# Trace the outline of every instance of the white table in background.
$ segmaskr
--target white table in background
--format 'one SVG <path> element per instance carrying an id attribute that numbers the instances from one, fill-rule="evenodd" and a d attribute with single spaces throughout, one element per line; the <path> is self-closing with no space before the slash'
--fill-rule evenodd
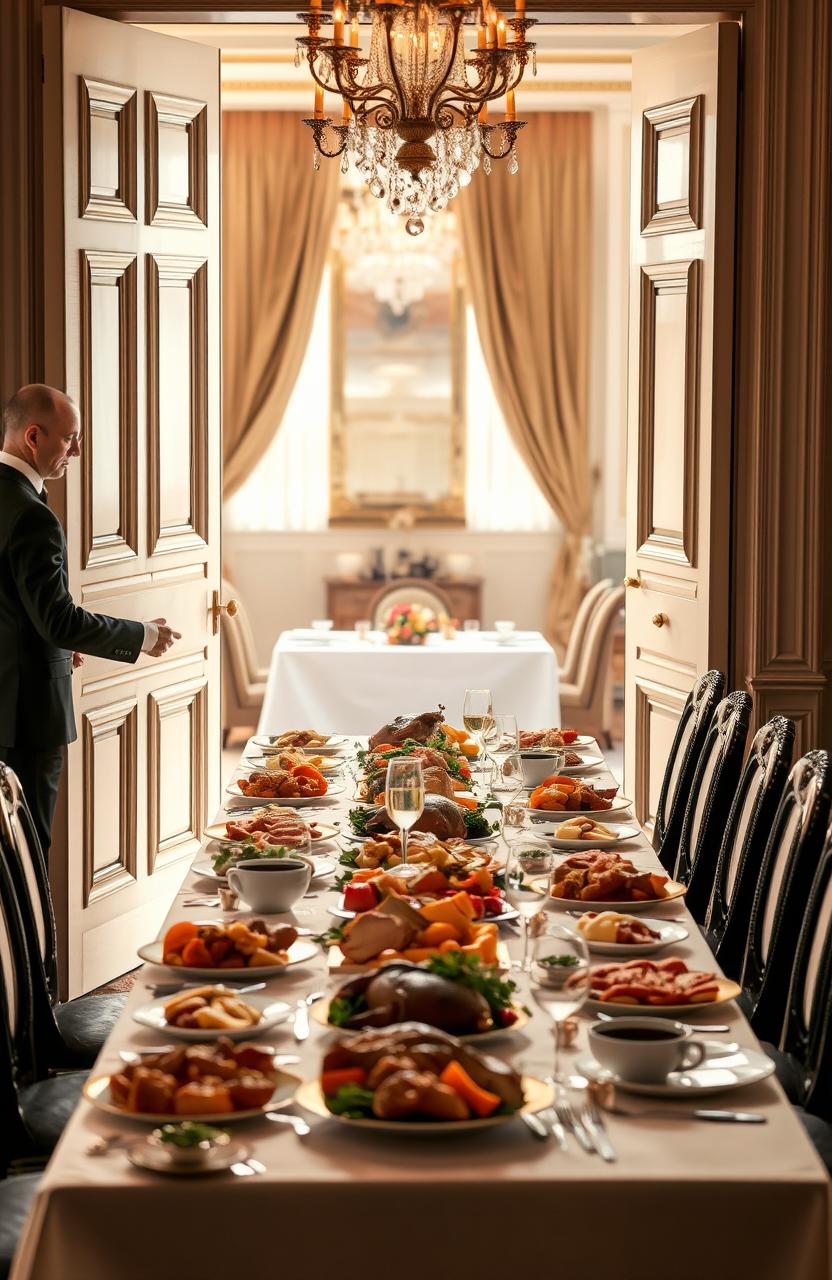
<path id="1" fill-rule="evenodd" d="M 353 632 L 331 632 L 326 640 L 317 639 L 308 631 L 284 631 L 274 647 L 258 731 L 265 734 L 285 726 L 312 727 L 334 733 L 370 734 L 386 721 L 399 714 L 426 711 L 443 703 L 450 722 L 461 726 L 465 688 L 491 688 L 495 711 L 514 712 L 522 728 L 556 727 L 560 722 L 557 659 L 553 649 L 539 632 L 517 632 L 509 642 L 498 642 L 494 632 L 461 633 L 451 642 L 432 635 L 424 646 L 391 646 L 379 632 L 362 642 Z"/>

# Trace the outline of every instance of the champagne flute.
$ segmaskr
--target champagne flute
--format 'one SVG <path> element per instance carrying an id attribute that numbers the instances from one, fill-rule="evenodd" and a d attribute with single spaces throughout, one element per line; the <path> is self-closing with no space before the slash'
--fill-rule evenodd
<path id="1" fill-rule="evenodd" d="M 478 746 L 478 764 L 481 772 L 483 765 L 483 758 L 485 754 L 483 735 L 491 732 L 493 716 L 492 695 L 490 689 L 466 689 L 463 707 L 463 721 L 465 729 L 475 738 Z"/>
<path id="2" fill-rule="evenodd" d="M 559 1057 L 562 1023 L 582 1007 L 588 996 L 590 988 L 589 952 L 586 943 L 577 931 L 558 923 L 548 922 L 535 938 L 531 967 L 531 980 L 534 998 L 539 1007 L 550 1017 L 554 1025 L 554 1063 L 553 1078 L 556 1084 L 568 1084 L 561 1078 Z"/>
<path id="3" fill-rule="evenodd" d="M 393 870 L 395 875 L 410 876 L 419 873 L 418 868 L 407 865 L 407 832 L 418 820 L 424 810 L 425 792 L 422 759 L 410 756 L 392 758 L 388 764 L 385 787 L 385 807 L 389 818 L 399 829 L 401 841 L 401 865 Z"/>
<path id="4" fill-rule="evenodd" d="M 530 919 L 542 911 L 546 900 L 545 896 L 555 859 L 553 851 L 545 841 L 537 837 L 527 835 L 522 828 L 509 828 L 510 835 L 506 836 L 508 853 L 504 873 L 504 891 L 506 899 L 518 912 L 523 922 L 523 946 L 522 961 L 512 961 L 512 966 L 526 973 L 530 972 L 529 957 L 529 939 Z"/>

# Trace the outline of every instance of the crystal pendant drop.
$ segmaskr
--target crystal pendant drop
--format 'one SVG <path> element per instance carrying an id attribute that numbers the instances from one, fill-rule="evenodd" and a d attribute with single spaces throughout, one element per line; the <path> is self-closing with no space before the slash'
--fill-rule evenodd
<path id="1" fill-rule="evenodd" d="M 491 160 L 490 156 L 486 153 L 483 163 L 483 170 L 486 175 L 490 175 L 491 171 Z"/>
<path id="2" fill-rule="evenodd" d="M 316 147 L 313 153 L 313 168 L 316 172 L 320 170 L 320 164 L 319 153 Z"/>
<path id="3" fill-rule="evenodd" d="M 512 144 L 508 166 L 508 171 L 511 176 L 518 172 L 519 165 L 516 151 L 516 147 Z"/>
<path id="4" fill-rule="evenodd" d="M 410 216 L 405 223 L 405 229 L 410 236 L 414 237 L 420 235 L 424 230 L 424 220 L 420 217 L 416 217 Z"/>
<path id="5" fill-rule="evenodd" d="M 341 173 L 345 175 L 348 173 L 349 167 L 349 159 L 346 146 L 341 156 L 340 169 Z"/>

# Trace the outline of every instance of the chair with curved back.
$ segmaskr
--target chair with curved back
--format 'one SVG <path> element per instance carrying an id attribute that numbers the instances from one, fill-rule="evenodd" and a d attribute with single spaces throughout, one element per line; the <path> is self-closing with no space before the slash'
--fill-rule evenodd
<path id="1" fill-rule="evenodd" d="M 673 878 L 687 885 L 686 906 L 698 922 L 704 922 L 712 891 L 720 840 L 730 811 L 741 769 L 752 709 L 752 696 L 742 691 L 731 693 L 718 704 L 707 731 L 688 798 Z"/>
<path id="2" fill-rule="evenodd" d="M 124 1007 L 126 995 L 86 996 L 62 1004 L 58 1002 L 56 933 L 53 907 L 46 864 L 23 791 L 13 770 L 0 762 L 0 856 L 7 869 L 21 919 L 30 979 L 37 1064 L 43 1069 L 92 1065 Z"/>
<path id="3" fill-rule="evenodd" d="M 230 730 L 238 727 L 254 729 L 258 722 L 268 677 L 268 668 L 261 666 L 257 658 L 253 634 L 249 619 L 238 592 L 228 580 L 223 577 L 222 584 L 223 598 L 227 600 L 234 598 L 237 605 L 235 616 L 223 618 L 221 628 L 223 705 L 222 710 L 223 739 L 226 739 Z"/>
<path id="4" fill-rule="evenodd" d="M 652 843 L 664 868 L 671 874 L 675 868 L 687 799 L 702 749 L 715 709 L 723 695 L 725 676 L 713 668 L 697 679 L 682 709 L 665 769 L 656 813 Z"/>
<path id="5" fill-rule="evenodd" d="M 559 693 L 563 725 L 591 735 L 611 746 L 612 702 L 612 684 L 611 661 L 615 624 L 624 602 L 624 587 L 610 587 L 599 595 L 587 624 L 585 637 L 580 653 L 575 681 L 559 681 Z"/>
<path id="6" fill-rule="evenodd" d="M 443 590 L 425 579 L 411 578 L 402 578 L 386 584 L 371 599 L 368 606 L 369 615 L 373 629 L 378 630 L 382 629 L 385 617 L 391 607 L 398 605 L 407 606 L 413 604 L 431 609 L 437 615 L 445 613 L 449 618 L 453 612 L 449 599 Z"/>
<path id="7" fill-rule="evenodd" d="M 827 751 L 811 751 L 796 762 L 791 771 L 766 846 L 755 891 L 741 980 L 744 990 L 742 1004 L 758 1038 L 780 1043 L 796 946 L 812 883 L 823 850 L 832 804 L 832 772 Z"/>
<path id="8" fill-rule="evenodd" d="M 711 899 L 705 920 L 705 937 L 724 973 L 737 980 L 741 972 L 755 890 L 766 843 L 787 781 L 794 743 L 795 729 L 793 721 L 778 715 L 762 726 L 755 735 L 739 781 L 718 854 Z"/>
<path id="9" fill-rule="evenodd" d="M 612 578 L 606 578 L 589 587 L 578 606 L 571 628 L 563 661 L 560 665 L 559 678 L 562 683 L 572 683 L 576 681 L 581 653 L 583 648 L 590 619 L 601 599 L 612 586 Z"/>

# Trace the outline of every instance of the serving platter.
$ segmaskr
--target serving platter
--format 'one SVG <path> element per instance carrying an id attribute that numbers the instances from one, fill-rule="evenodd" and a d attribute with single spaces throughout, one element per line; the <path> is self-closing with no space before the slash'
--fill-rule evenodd
<path id="1" fill-rule="evenodd" d="M 495 1028 L 485 1032 L 455 1036 L 461 1041 L 474 1044 L 483 1044 L 520 1030 L 529 1022 L 529 1016 L 520 1005 L 514 1005 L 513 1009 L 517 1016 L 515 1022 L 508 1026 Z M 328 1018 L 331 1000 L 324 998 L 315 1002 L 309 1010 L 313 1019 L 328 1030 L 346 1036 L 356 1035 L 369 1028 L 358 1029 L 339 1027 L 329 1023 Z"/>
<path id="2" fill-rule="evenodd" d="M 655 1005 L 638 1002 L 627 1003 L 610 1001 L 603 1001 L 591 998 L 586 999 L 584 1008 L 592 1012 L 601 1012 L 624 1016 L 667 1016 L 686 1020 L 693 1013 L 710 1010 L 717 1006 L 732 1002 L 741 994 L 742 988 L 734 981 L 721 977 L 716 979 L 719 991 L 716 999 L 705 1002 Z"/>
<path id="3" fill-rule="evenodd" d="M 520 748 L 521 756 L 528 753 L 539 754 L 546 752 L 550 752 L 554 753 L 563 751 L 576 750 L 593 746 L 597 746 L 596 739 L 590 735 L 581 734 L 573 741 L 562 747 L 549 747 L 545 746 L 525 747 Z M 522 732 L 533 732 L 535 731 L 523 731 Z"/>
<path id="4" fill-rule="evenodd" d="M 203 835 L 209 839 L 225 844 L 241 843 L 239 841 L 235 841 L 227 835 L 227 822 L 217 822 L 203 828 Z M 337 826 L 327 823 L 315 821 L 314 825 L 320 834 L 314 835 L 310 832 L 310 840 L 313 845 L 336 839 L 341 833 Z M 234 810 L 229 810 L 233 820 Z"/>
<path id="5" fill-rule="evenodd" d="M 589 1051 L 579 1056 L 575 1063 L 575 1071 L 592 1081 L 611 1081 L 617 1089 L 636 1095 L 670 1099 L 689 1098 L 733 1090 L 757 1083 L 770 1077 L 775 1072 L 775 1062 L 763 1052 L 755 1049 L 724 1046 L 715 1041 L 705 1041 L 706 1057 L 702 1064 L 696 1067 L 670 1073 L 664 1082 L 645 1083 L 625 1080 L 601 1066 Z"/>
<path id="6" fill-rule="evenodd" d="M 497 833 L 493 833 L 489 836 L 472 838 L 463 837 L 465 844 L 475 847 L 485 848 L 490 845 L 496 848 L 498 843 Z M 383 833 L 373 833 L 365 835 L 358 835 L 351 832 L 344 831 L 340 833 L 343 839 L 356 843 L 363 844 L 366 840 L 383 838 L 385 834 L 395 835 L 397 832 Z M 437 836 L 437 841 L 441 842 Z"/>
<path id="7" fill-rule="evenodd" d="M 476 923 L 508 923 L 519 918 L 519 912 L 505 902 L 503 911 L 498 916 L 488 915 L 477 919 Z M 344 895 L 342 894 L 335 905 L 328 908 L 330 914 L 338 918 L 348 920 L 353 919 L 357 913 L 346 909 L 344 905 Z M 425 895 L 425 901 L 435 900 L 429 895 Z M 419 895 L 413 895 L 413 899 L 408 900 L 418 899 Z"/>
<path id="8" fill-rule="evenodd" d="M 132 1011 L 133 1020 L 141 1025 L 183 1041 L 195 1041 L 204 1042 L 208 1035 L 219 1035 L 232 1040 L 246 1040 L 254 1038 L 288 1020 L 295 1010 L 283 1001 L 276 1001 L 269 995 L 247 994 L 242 998 L 233 988 L 226 988 L 225 994 L 243 1001 L 261 1013 L 261 1018 L 258 1023 L 238 1030 L 219 1028 L 183 1028 L 167 1022 L 164 1013 L 166 1005 L 170 1003 L 171 996 L 153 1001 Z"/>
<path id="9" fill-rule="evenodd" d="M 251 1109 L 187 1116 L 165 1113 L 132 1112 L 116 1104 L 112 1099 L 110 1088 L 111 1073 L 99 1075 L 89 1078 L 83 1088 L 83 1097 L 97 1109 L 124 1119 L 147 1123 L 163 1124 L 180 1119 L 198 1120 L 202 1123 L 215 1124 L 225 1124 L 255 1118 L 279 1109 L 291 1101 L 301 1081 L 299 1077 L 277 1068 L 274 1073 L 277 1078 L 272 1096 L 263 1106 Z"/>
<path id="10" fill-rule="evenodd" d="M 323 801 L 343 794 L 344 786 L 340 784 L 329 786 L 326 793 L 320 796 L 276 797 L 261 797 L 246 795 L 240 791 L 237 781 L 233 781 L 225 787 L 225 793 L 238 800 L 245 801 L 247 805 L 255 808 L 271 805 L 278 803 L 282 806 L 297 808 L 311 807 L 319 804 Z"/>
<path id="11" fill-rule="evenodd" d="M 589 951 L 593 954 L 606 955 L 620 959 L 633 958 L 653 954 L 670 945 L 679 943 L 689 936 L 688 930 L 682 925 L 675 922 L 656 919 L 644 919 L 642 923 L 660 934 L 660 938 L 651 942 L 626 944 L 591 940 L 585 936 L 582 930 L 575 928 L 574 934 L 585 941 Z M 629 904 L 619 904 L 623 913 L 627 910 Z"/>
<path id="12" fill-rule="evenodd" d="M 227 873 L 220 874 L 215 872 L 210 862 L 206 859 L 198 858 L 192 863 L 191 871 L 201 878 L 223 885 L 227 884 Z M 314 869 L 312 877 L 312 881 L 324 878 L 336 870 L 338 864 L 334 858 L 328 855 L 314 854 L 310 856 L 314 864 Z"/>
<path id="13" fill-rule="evenodd" d="M 608 818 L 625 817 L 631 818 L 632 801 L 621 797 L 617 797 L 610 808 L 602 810 L 547 810 L 534 808 L 527 804 L 524 810 L 534 816 L 539 816 L 544 821 L 549 823 L 555 820 L 563 822 L 572 817 L 589 817 L 604 823 Z M 586 781 L 591 784 L 591 779 Z"/>
<path id="14" fill-rule="evenodd" d="M 163 939 L 157 939 L 140 947 L 137 953 L 142 960 L 183 977 L 194 977 L 214 982 L 220 983 L 231 975 L 254 979 L 278 977 L 293 966 L 305 963 L 314 958 L 318 953 L 317 944 L 305 939 L 298 939 L 288 949 L 288 963 L 284 965 L 246 967 L 237 969 L 199 968 L 182 965 L 171 965 L 163 962 Z M 209 923 L 221 924 L 221 921 L 213 921 Z"/>
<path id="15" fill-rule="evenodd" d="M 566 765 L 562 766 L 558 772 L 564 775 L 570 775 L 579 774 L 584 771 L 596 770 L 605 763 L 603 757 L 592 755 L 587 755 L 582 757 L 580 764 Z M 574 750 L 574 748 L 570 748 L 567 750 Z"/>
<path id="16" fill-rule="evenodd" d="M 350 961 L 346 958 L 338 945 L 335 944 L 329 947 L 327 956 L 329 971 L 334 975 L 377 971 L 383 966 L 376 963 L 358 963 Z M 498 940 L 497 947 L 497 969 L 501 972 L 508 972 L 511 967 L 511 959 L 506 944 Z"/>
<path id="17" fill-rule="evenodd" d="M 264 735 L 258 734 L 249 739 L 250 743 L 257 747 L 265 754 L 273 754 L 283 750 L 298 750 L 308 754 L 321 754 L 325 752 L 344 750 L 348 745 L 348 739 L 344 736 L 330 735 L 323 742 L 303 747 L 290 747 L 285 744 L 281 745 L 275 745 L 274 739 L 281 735 Z"/>
<path id="18" fill-rule="evenodd" d="M 630 913 L 640 913 L 684 897 L 687 887 L 669 879 L 665 885 L 665 897 L 658 899 L 605 901 L 559 898 L 548 895 L 548 881 L 540 880 L 532 883 L 531 889 L 545 897 L 545 905 L 552 910 L 600 911 L 612 910 Z"/>
<path id="19" fill-rule="evenodd" d="M 258 755 L 243 755 L 242 760 L 243 764 L 238 768 L 237 772 L 248 772 L 259 769 L 268 772 L 266 765 L 270 755 L 278 755 L 279 751 L 271 753 L 262 753 Z M 324 756 L 321 763 L 312 766 L 325 775 L 336 773 L 344 767 L 344 762 L 342 758 Z M 298 748 L 286 749 L 287 750 L 301 750 Z M 311 757 L 315 754 L 310 752 Z"/>
<path id="20" fill-rule="evenodd" d="M 636 825 L 610 826 L 615 830 L 615 837 L 607 839 L 596 838 L 581 840 L 562 839 L 554 833 L 570 820 L 568 816 L 560 821 L 549 823 L 535 823 L 535 834 L 544 836 L 549 843 L 556 849 L 572 852 L 576 851 L 613 848 L 627 841 L 637 839 L 642 833 Z M 601 818 L 595 819 L 591 813 L 571 815 L 575 817 L 586 817 L 601 822 Z M 547 830 L 549 826 L 553 827 L 551 831 Z"/>
<path id="21" fill-rule="evenodd" d="M 431 1136 L 452 1136 L 493 1128 L 510 1122 L 522 1115 L 541 1111 L 552 1105 L 554 1098 L 554 1088 L 535 1077 L 523 1076 L 522 1081 L 525 1102 L 522 1108 L 512 1114 L 460 1121 L 432 1121 L 386 1120 L 374 1118 L 355 1119 L 334 1115 L 327 1107 L 318 1080 L 301 1083 L 295 1095 L 295 1101 L 305 1109 L 313 1114 L 353 1128 L 375 1132 L 392 1133 L 410 1137 Z"/>

